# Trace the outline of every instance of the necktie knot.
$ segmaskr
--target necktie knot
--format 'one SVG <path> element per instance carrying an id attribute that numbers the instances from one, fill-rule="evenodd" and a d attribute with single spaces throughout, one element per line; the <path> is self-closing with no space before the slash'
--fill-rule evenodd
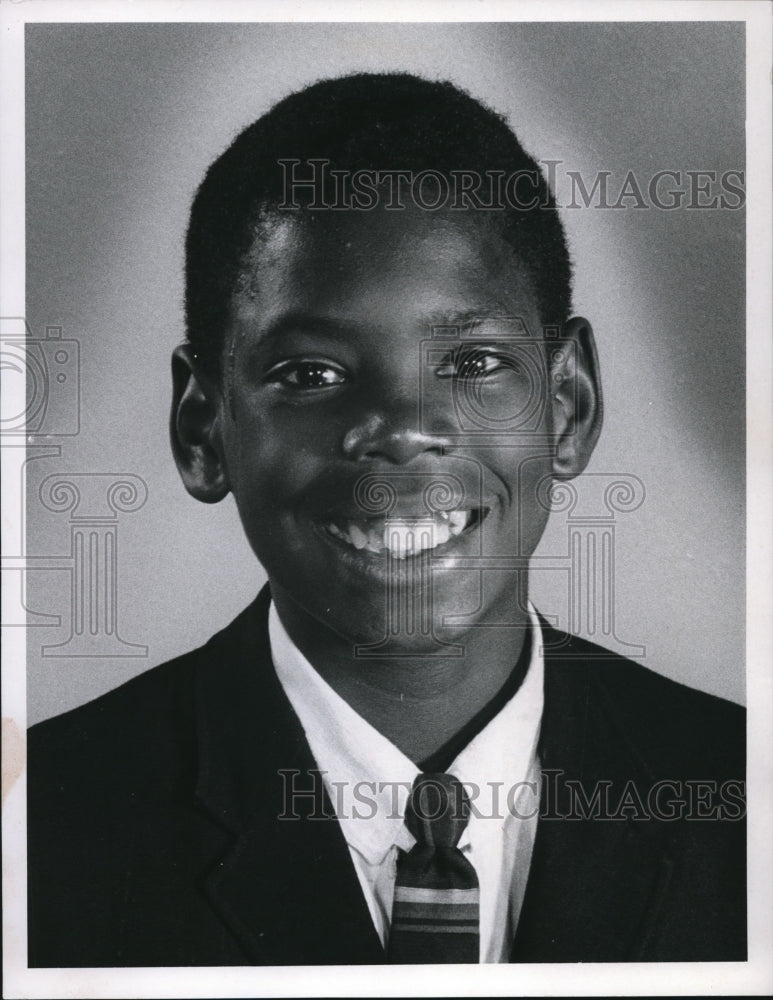
<path id="1" fill-rule="evenodd" d="M 416 777 L 406 809 L 405 822 L 408 829 L 420 845 L 435 847 L 456 847 L 468 823 L 470 812 L 470 801 L 461 783 L 455 776 L 444 773 L 423 773 Z"/>
<path id="2" fill-rule="evenodd" d="M 401 851 L 397 863 L 388 954 L 389 963 L 477 963 L 479 959 L 479 883 L 474 867 L 457 846 L 470 816 L 470 801 L 458 779 L 446 773 L 424 773 L 415 778 L 404 821 L 417 842 L 409 852 Z"/>

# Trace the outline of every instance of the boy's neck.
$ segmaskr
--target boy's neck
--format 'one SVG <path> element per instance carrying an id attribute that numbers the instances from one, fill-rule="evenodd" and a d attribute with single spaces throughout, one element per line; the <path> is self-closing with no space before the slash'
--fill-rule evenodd
<path id="1" fill-rule="evenodd" d="M 353 644 L 306 614 L 279 588 L 272 586 L 273 597 L 281 620 L 291 639 L 327 683 L 356 711 L 412 760 L 417 763 L 431 756 L 446 745 L 493 701 L 509 680 L 519 661 L 529 623 L 524 593 L 519 604 L 514 588 L 512 607 L 495 610 L 494 620 L 513 622 L 509 626 L 460 629 L 442 637 L 464 648 L 464 656 L 412 655 L 408 649 L 404 657 L 372 658 L 355 657 Z"/>

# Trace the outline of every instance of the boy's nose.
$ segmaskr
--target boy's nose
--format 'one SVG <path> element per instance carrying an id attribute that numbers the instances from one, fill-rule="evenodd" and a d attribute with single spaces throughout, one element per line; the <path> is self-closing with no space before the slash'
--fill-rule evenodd
<path id="1" fill-rule="evenodd" d="M 424 430 L 417 425 L 419 421 L 399 420 L 391 420 L 379 415 L 373 414 L 348 431 L 344 437 L 343 448 L 346 457 L 355 461 L 385 461 L 390 463 L 403 465 L 424 454 L 441 455 L 450 443 L 450 439 L 445 435 Z"/>

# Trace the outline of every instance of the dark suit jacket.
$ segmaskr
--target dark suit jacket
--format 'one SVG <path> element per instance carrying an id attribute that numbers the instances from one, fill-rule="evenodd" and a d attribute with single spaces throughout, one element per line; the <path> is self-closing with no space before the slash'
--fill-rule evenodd
<path id="1" fill-rule="evenodd" d="M 385 961 L 340 829 L 335 819 L 310 818 L 316 807 L 309 797 L 303 819 L 279 821 L 288 769 L 305 772 L 316 767 L 300 725 L 272 670 L 266 623 L 268 592 L 202 648 L 153 669 L 93 702 L 30 729 L 28 758 L 29 962 L 31 966 L 366 964 Z M 742 960 L 746 952 L 744 823 L 735 785 L 744 775 L 744 722 L 741 708 L 666 679 L 593 645 L 546 628 L 545 708 L 538 751 L 547 776 L 527 892 L 511 956 L 515 962 L 657 960 Z M 708 818 L 662 820 L 652 815 L 653 786 L 664 779 L 660 806 L 692 796 L 691 810 Z M 587 811 L 605 809 L 619 818 L 581 818 L 583 795 Z M 606 788 L 609 807 L 594 805 L 593 791 Z"/>

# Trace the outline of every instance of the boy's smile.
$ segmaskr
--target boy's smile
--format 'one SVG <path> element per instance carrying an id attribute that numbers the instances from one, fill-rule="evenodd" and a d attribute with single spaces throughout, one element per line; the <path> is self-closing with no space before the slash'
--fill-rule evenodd
<path id="1" fill-rule="evenodd" d="M 199 426 L 205 443 L 188 475 L 190 492 L 208 501 L 232 491 L 249 541 L 267 573 L 282 620 L 297 618 L 295 632 L 322 629 L 350 646 L 378 643 L 389 633 L 393 650 L 407 657 L 436 652 L 442 642 L 469 645 L 471 627 L 524 625 L 527 564 L 548 519 L 545 486 L 550 475 L 580 472 L 573 398 L 583 358 L 545 347 L 533 285 L 495 215 L 476 212 L 425 212 L 414 207 L 398 211 L 265 212 L 239 275 L 224 340 L 219 385 L 201 375 L 182 387 L 176 433 L 190 436 L 185 420 Z M 558 462 L 562 439 L 570 457 Z M 185 404 L 185 393 L 201 402 Z M 491 565 L 503 556 L 508 566 Z"/>

